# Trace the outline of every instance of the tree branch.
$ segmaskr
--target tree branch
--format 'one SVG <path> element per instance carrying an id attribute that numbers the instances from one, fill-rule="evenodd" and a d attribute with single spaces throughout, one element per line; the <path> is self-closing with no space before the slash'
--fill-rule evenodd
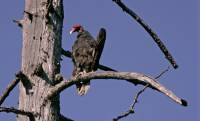
<path id="1" fill-rule="evenodd" d="M 28 116 L 30 119 L 30 121 L 34 121 L 34 116 L 32 112 L 28 112 L 23 110 L 16 109 L 13 107 L 9 108 L 5 107 L 0 107 L 0 112 L 13 113 L 20 115 Z"/>
<path id="2" fill-rule="evenodd" d="M 21 71 L 20 71 L 16 74 L 16 78 L 11 82 L 3 93 L 0 97 L 0 106 L 2 104 L 10 93 L 15 87 L 19 82 L 21 78 L 23 75 Z"/>
<path id="3" fill-rule="evenodd" d="M 15 74 L 15 78 L 8 86 L 0 97 L 0 107 L 1 105 L 9 95 L 10 93 L 15 87 L 19 82 L 20 80 L 25 87 L 27 92 L 27 89 L 30 89 L 32 86 L 31 82 L 30 82 L 26 76 L 20 71 L 19 72 Z"/>
<path id="4" fill-rule="evenodd" d="M 148 24 L 146 24 L 142 18 L 138 16 L 135 12 L 130 9 L 120 0 L 111 0 L 114 2 L 120 7 L 122 8 L 122 10 L 132 17 L 134 19 L 146 30 L 156 43 L 160 49 L 164 54 L 166 58 L 171 64 L 175 69 L 179 67 L 178 66 L 177 64 L 170 53 L 169 52 L 164 44 L 160 39 L 156 33 L 150 28 Z"/>
<path id="5" fill-rule="evenodd" d="M 14 80 L 10 83 L 6 89 L 0 97 L 0 107 L 2 103 L 3 103 L 10 93 L 18 83 L 19 83 L 20 79 L 16 79 Z"/>
<path id="6" fill-rule="evenodd" d="M 153 78 L 150 77 L 143 74 L 138 73 L 134 72 L 116 72 L 109 71 L 105 72 L 92 72 L 77 76 L 78 77 L 73 77 L 73 78 L 66 81 L 62 81 L 58 84 L 51 88 L 50 89 L 46 97 L 46 100 L 50 99 L 61 92 L 62 91 L 67 88 L 77 83 L 81 80 L 83 83 L 87 81 L 87 80 L 96 79 L 114 79 L 123 80 L 127 80 L 132 83 L 137 84 L 144 85 L 149 84 L 149 87 L 158 91 L 164 94 L 168 97 L 170 98 L 177 103 L 183 106 L 187 106 L 187 102 L 184 100 L 178 97 L 171 91 L 166 88 L 158 82 Z"/>
<path id="7" fill-rule="evenodd" d="M 134 98 L 133 102 L 130 107 L 129 110 L 120 115 L 115 118 L 113 118 L 113 121 L 117 121 L 125 117 L 129 116 L 129 115 L 134 113 L 135 112 L 134 109 L 135 106 L 138 101 L 139 96 L 142 94 L 149 85 L 150 84 L 146 84 L 146 86 L 145 86 L 138 92 Z M 170 65 L 168 68 L 163 71 L 157 76 L 154 78 L 157 79 L 159 78 L 170 69 Z"/>
<path id="8" fill-rule="evenodd" d="M 109 67 L 99 64 L 98 68 L 105 71 L 113 71 L 117 72 L 117 71 Z M 71 54 L 71 52 L 70 51 L 66 51 L 62 48 L 61 52 L 62 54 L 63 55 L 70 58 L 72 57 Z"/>
<path id="9" fill-rule="evenodd" d="M 109 67 L 99 64 L 98 68 L 105 71 L 111 71 L 118 72 L 118 71 Z"/>
<path id="10" fill-rule="evenodd" d="M 15 22 L 21 29 L 23 26 L 23 20 L 13 20 L 14 24 Z"/>
<path id="11" fill-rule="evenodd" d="M 147 85 L 142 88 L 144 89 L 142 89 L 138 92 L 134 98 L 133 104 L 131 104 L 130 109 L 126 112 L 125 112 L 121 115 L 120 115 L 115 118 L 113 118 L 113 121 L 117 121 L 123 118 L 128 116 L 129 115 L 134 113 L 134 107 L 135 105 L 138 101 L 139 96 L 142 94 L 149 85 L 150 84 L 145 84 Z"/>
<path id="12" fill-rule="evenodd" d="M 75 121 L 71 119 L 62 115 L 61 113 L 60 116 L 60 121 Z"/>

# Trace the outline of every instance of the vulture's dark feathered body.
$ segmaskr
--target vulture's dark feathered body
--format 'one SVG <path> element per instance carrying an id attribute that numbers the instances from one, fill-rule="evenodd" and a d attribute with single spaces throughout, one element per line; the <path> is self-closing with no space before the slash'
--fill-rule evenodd
<path id="1" fill-rule="evenodd" d="M 77 39 L 72 47 L 72 58 L 74 65 L 73 76 L 75 76 L 82 73 L 86 73 L 94 71 L 98 70 L 97 69 L 99 64 L 99 60 L 104 46 L 106 36 L 106 32 L 104 28 L 100 29 L 99 35 L 97 36 L 97 40 L 94 39 L 88 31 L 84 30 L 82 26 L 78 25 L 80 26 L 75 25 L 77 26 L 73 27 L 73 32 L 76 31 L 78 32 Z M 90 81 L 89 79 L 86 84 L 80 81 L 81 82 L 76 85 L 77 86 L 77 90 L 79 95 L 85 95 L 89 89 Z"/>

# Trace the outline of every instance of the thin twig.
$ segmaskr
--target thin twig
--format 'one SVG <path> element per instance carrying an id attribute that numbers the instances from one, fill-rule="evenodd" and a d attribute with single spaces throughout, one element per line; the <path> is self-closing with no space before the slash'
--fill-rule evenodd
<path id="1" fill-rule="evenodd" d="M 23 22 L 22 21 L 24 20 L 13 20 L 14 24 L 15 22 L 21 29 L 23 26 Z"/>
<path id="2" fill-rule="evenodd" d="M 142 94 L 149 85 L 148 83 L 147 85 L 142 88 L 144 89 L 142 89 L 138 92 L 134 98 L 133 104 L 131 106 L 131 110 L 135 111 L 134 110 L 134 107 L 137 102 L 138 102 L 138 97 L 139 99 L 140 94 Z"/>
<path id="3" fill-rule="evenodd" d="M 179 67 L 178 66 L 177 64 L 170 53 L 167 49 L 163 42 L 161 40 L 155 32 L 150 28 L 148 24 L 146 24 L 142 18 L 138 16 L 135 12 L 130 9 L 120 0 L 111 0 L 114 2 L 120 7 L 121 7 L 123 11 L 124 11 L 133 18 L 146 30 L 156 43 L 160 49 L 164 54 L 166 58 L 172 65 L 175 69 Z"/>
<path id="4" fill-rule="evenodd" d="M 164 70 L 158 75 L 154 78 L 157 79 L 159 78 L 168 71 L 169 71 L 170 67 L 169 65 L 168 68 Z"/>
<path id="5" fill-rule="evenodd" d="M 31 121 L 34 121 L 34 116 L 32 112 L 30 112 L 22 110 L 16 109 L 13 107 L 10 108 L 6 107 L 0 107 L 0 112 L 13 113 L 20 115 L 28 116 L 29 117 Z"/>
<path id="6" fill-rule="evenodd" d="M 134 98 L 134 100 L 130 107 L 130 109 L 126 112 L 125 112 L 121 115 L 120 115 L 115 118 L 113 118 L 113 121 L 117 121 L 125 117 L 129 116 L 129 115 L 134 113 L 135 111 L 134 112 L 134 107 L 135 105 L 138 101 L 139 96 L 142 94 L 149 85 L 150 84 L 145 84 L 147 85 L 142 88 L 144 89 L 142 89 L 138 92 Z"/>
<path id="7" fill-rule="evenodd" d="M 105 71 L 112 71 L 117 72 L 117 70 L 111 68 L 103 65 L 99 64 L 98 68 Z M 61 52 L 62 54 L 63 55 L 70 58 L 72 57 L 71 54 L 71 52 L 69 51 L 67 51 L 62 48 Z"/>
<path id="8" fill-rule="evenodd" d="M 145 86 L 138 92 L 134 98 L 133 102 L 130 107 L 130 109 L 126 112 L 125 112 L 121 115 L 120 115 L 115 118 L 113 118 L 113 121 L 117 121 L 125 117 L 129 116 L 129 115 L 134 113 L 134 108 L 136 104 L 138 101 L 139 96 L 147 89 L 148 86 L 149 88 L 150 84 L 146 84 L 146 86 Z M 170 68 L 169 66 L 168 68 L 163 71 L 157 76 L 156 75 L 155 79 L 161 78 L 160 77 L 167 72 Z"/>

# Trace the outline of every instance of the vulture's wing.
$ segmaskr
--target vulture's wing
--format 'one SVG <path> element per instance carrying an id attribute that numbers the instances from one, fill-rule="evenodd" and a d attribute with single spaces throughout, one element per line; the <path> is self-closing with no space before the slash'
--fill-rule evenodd
<path id="1" fill-rule="evenodd" d="M 98 67 L 100 58 L 103 50 L 106 38 L 106 30 L 103 28 L 101 28 L 98 35 L 97 34 L 96 44 L 97 42 L 96 46 L 97 44 L 97 48 L 96 48 L 98 52 L 97 52 L 94 60 L 95 60 L 97 68 L 96 66 L 97 69 Z"/>

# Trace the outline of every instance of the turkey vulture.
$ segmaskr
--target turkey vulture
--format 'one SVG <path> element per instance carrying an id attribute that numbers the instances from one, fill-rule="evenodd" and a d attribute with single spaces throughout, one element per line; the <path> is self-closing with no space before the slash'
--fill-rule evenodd
<path id="1" fill-rule="evenodd" d="M 75 76 L 79 74 L 82 74 L 94 71 L 96 71 L 98 67 L 100 58 L 103 50 L 106 37 L 106 30 L 103 28 L 101 28 L 98 35 L 96 40 L 92 37 L 90 33 L 83 28 L 80 24 L 77 24 L 73 26 L 70 32 L 71 35 L 73 32 L 77 32 L 78 33 L 77 38 L 72 47 L 72 59 L 74 66 L 73 72 L 72 75 Z M 76 84 L 78 94 L 81 95 L 81 96 L 86 94 L 90 86 L 90 80 L 88 80 L 87 83 L 84 83 L 80 81 L 78 84 Z"/>

